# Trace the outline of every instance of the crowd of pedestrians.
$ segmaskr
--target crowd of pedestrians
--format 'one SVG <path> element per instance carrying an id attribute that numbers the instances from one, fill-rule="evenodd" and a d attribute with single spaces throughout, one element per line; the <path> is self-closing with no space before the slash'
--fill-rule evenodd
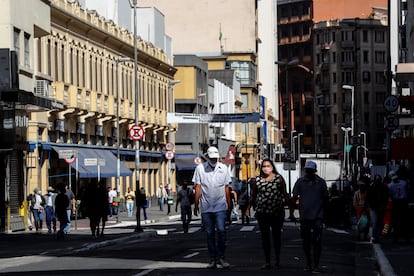
<path id="1" fill-rule="evenodd" d="M 305 259 L 304 270 L 319 272 L 322 253 L 322 240 L 324 226 L 350 228 L 355 225 L 356 239 L 379 243 L 382 239 L 390 237 L 396 242 L 402 239 L 408 242 L 413 229 L 410 216 L 409 202 L 413 195 L 409 172 L 402 166 L 395 172 L 391 170 L 387 176 L 365 174 L 357 180 L 355 184 L 351 181 L 342 183 L 340 191 L 337 183 L 333 183 L 329 189 L 325 180 L 318 175 L 316 162 L 307 161 L 304 166 L 304 175 L 298 179 L 294 185 L 291 197 L 287 192 L 285 181 L 276 169 L 274 162 L 270 159 L 261 160 L 259 174 L 247 181 L 240 182 L 240 189 L 234 189 L 228 168 L 221 161 L 217 147 L 210 147 L 204 155 L 205 161 L 197 166 L 191 179 L 184 179 L 177 187 L 175 206 L 175 213 L 180 209 L 183 232 L 188 233 L 193 214 L 196 216 L 201 215 L 201 223 L 206 236 L 209 258 L 208 268 L 212 269 L 218 266 L 225 268 L 232 266 L 226 261 L 226 222 L 230 223 L 241 218 L 241 223 L 249 225 L 253 215 L 260 229 L 264 260 L 263 269 L 272 269 L 272 248 L 274 252 L 274 266 L 277 270 L 281 265 L 280 261 L 283 230 L 286 208 L 290 209 L 288 214 L 293 214 L 296 207 L 299 211 L 300 232 Z M 57 233 L 58 239 L 63 239 L 70 231 L 71 214 L 76 214 L 75 195 L 65 184 L 61 183 L 54 188 L 49 187 L 46 196 L 36 187 L 27 199 L 30 206 L 30 219 L 33 215 L 35 231 L 41 231 L 45 219 L 48 233 Z M 94 179 L 88 183 L 81 199 L 86 215 L 89 219 L 92 238 L 104 236 L 105 223 L 111 215 L 117 217 L 122 198 L 116 188 L 106 187 L 105 182 Z M 127 216 L 132 217 L 135 210 L 137 221 L 140 221 L 141 211 L 147 221 L 146 209 L 148 205 L 147 195 L 143 187 L 134 192 L 129 186 L 124 196 Z M 169 186 L 161 184 L 155 192 L 160 212 L 167 205 L 169 214 L 174 203 Z M 143 232 L 141 226 L 137 225 L 136 232 Z M 33 224 L 29 218 L 29 228 Z M 60 224 L 57 232 L 57 220 Z M 296 217 L 288 217 L 296 221 Z M 195 185 L 191 188 L 190 181 Z"/>

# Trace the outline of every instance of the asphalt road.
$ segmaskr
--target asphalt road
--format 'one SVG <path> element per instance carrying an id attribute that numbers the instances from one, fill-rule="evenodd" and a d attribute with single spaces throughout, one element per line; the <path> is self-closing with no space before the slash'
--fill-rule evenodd
<path id="1" fill-rule="evenodd" d="M 194 221 L 188 234 L 183 233 L 180 222 L 176 220 L 154 223 L 145 226 L 145 232 L 141 234 L 133 233 L 131 225 L 113 229 L 101 240 L 93 240 L 86 234 L 71 234 L 66 241 L 58 242 L 53 236 L 30 234 L 10 235 L 15 239 L 14 243 L 0 243 L 0 273 L 11 275 L 76 275 L 189 275 L 266 275 L 274 273 L 281 275 L 310 275 L 302 269 L 305 265 L 299 232 L 299 226 L 292 223 L 285 223 L 282 249 L 281 266 L 279 270 L 264 271 L 260 270 L 263 260 L 260 235 L 257 225 L 253 223 L 250 227 L 244 227 L 239 224 L 231 224 L 228 229 L 227 259 L 233 266 L 229 269 L 221 269 L 211 270 L 205 269 L 208 259 L 205 233 L 201 231 L 199 221 Z M 351 233 L 329 229 L 324 229 L 324 247 L 321 263 L 322 274 L 333 275 L 379 275 L 372 249 L 372 245 L 365 243 L 356 243 Z M 14 244 L 10 251 L 3 248 L 8 245 Z"/>

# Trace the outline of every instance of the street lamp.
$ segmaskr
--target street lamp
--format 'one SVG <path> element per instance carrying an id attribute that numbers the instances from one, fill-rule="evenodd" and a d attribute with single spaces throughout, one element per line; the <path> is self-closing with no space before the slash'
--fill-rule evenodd
<path id="1" fill-rule="evenodd" d="M 314 134 L 314 144 L 315 158 L 317 158 L 317 129 L 316 125 L 317 119 L 316 112 L 317 104 L 317 100 L 323 97 L 322 95 L 317 95 L 319 96 L 306 96 L 307 99 L 312 100 L 313 100 L 313 114 L 314 120 L 313 118 Z"/>
<path id="2" fill-rule="evenodd" d="M 352 85 L 342 85 L 342 88 L 347 90 L 351 90 L 351 136 L 354 136 L 355 125 L 354 116 L 354 103 L 355 105 L 354 93 L 355 87 Z"/>
<path id="3" fill-rule="evenodd" d="M 172 112 L 175 110 L 174 105 L 174 100 L 173 89 L 174 85 L 180 83 L 180 80 L 171 80 L 169 83 L 168 89 L 169 95 L 168 108 L 168 112 Z M 169 157 L 168 162 L 168 185 L 171 185 L 171 160 Z M 171 124 L 168 124 L 168 142 L 171 143 L 171 132 L 172 132 L 171 128 Z"/>
<path id="4" fill-rule="evenodd" d="M 134 25 L 134 35 L 133 33 L 134 39 L 134 76 L 135 84 L 134 88 L 135 94 L 135 125 L 138 126 L 139 124 L 139 111 L 138 113 L 139 105 L 139 97 L 138 74 L 138 60 L 137 37 L 137 10 L 138 0 L 129 0 L 129 3 L 132 9 L 133 7 L 134 21 L 133 19 Z M 140 188 L 140 170 L 139 172 L 140 163 L 139 140 L 135 140 L 135 160 L 136 182 L 136 193 L 138 193 Z M 140 209 L 137 205 L 136 220 L 137 226 L 136 224 L 135 232 L 142 232 L 143 230 L 140 224 Z"/>
<path id="5" fill-rule="evenodd" d="M 296 159 L 295 155 L 294 151 L 295 153 L 294 147 L 295 149 L 293 139 L 293 134 L 297 131 L 294 129 L 290 131 L 291 142 L 290 140 L 290 142 L 291 148 L 290 148 L 293 153 L 293 157 L 295 161 Z"/>
<path id="6" fill-rule="evenodd" d="M 201 134 L 201 122 L 199 122 L 198 127 L 198 136 L 197 141 L 198 155 L 200 155 L 200 150 L 201 140 L 200 140 L 202 135 Z M 199 93 L 197 97 L 197 114 L 199 117 L 200 119 L 200 103 L 199 98 L 207 96 L 207 93 Z"/>
<path id="7" fill-rule="evenodd" d="M 116 69 L 118 82 L 117 89 L 117 95 L 116 124 L 117 128 L 116 131 L 116 137 L 117 145 L 116 143 L 117 149 L 117 172 L 116 183 L 117 191 L 120 192 L 120 113 L 119 115 L 120 109 L 120 91 L 121 87 L 120 80 L 119 64 L 122 63 L 132 60 L 128 57 L 121 57 L 116 60 Z"/>
<path id="8" fill-rule="evenodd" d="M 293 138 L 296 139 L 297 137 L 298 149 L 297 151 L 298 155 L 298 164 L 299 162 L 298 166 L 299 176 L 300 178 L 301 170 L 301 158 L 300 153 L 301 155 L 301 149 L 300 145 L 301 145 L 300 137 L 303 136 L 303 133 L 298 133 L 298 135 Z"/>
<path id="9" fill-rule="evenodd" d="M 367 152 L 366 154 L 367 150 L 367 141 L 366 137 L 367 139 L 366 135 L 368 135 L 364 132 L 360 132 L 360 135 L 363 135 L 363 141 L 364 151 L 364 155 L 365 159 L 367 156 Z"/>
<path id="10" fill-rule="evenodd" d="M 275 65 L 276 64 L 280 66 L 283 66 L 285 71 L 285 92 L 287 100 L 286 110 L 287 124 L 286 128 L 287 130 L 287 134 L 289 134 L 289 132 L 291 121 L 291 109 L 289 97 L 288 82 L 288 68 L 296 65 L 300 62 L 296 59 L 295 59 L 288 62 L 279 61 L 275 61 Z M 289 143 L 290 137 L 286 137 L 288 138 L 288 143 Z M 290 145 L 286 148 L 290 148 L 291 147 L 291 143 Z"/>
<path id="11" fill-rule="evenodd" d="M 348 175 L 348 166 L 347 162 L 349 162 L 349 156 L 348 152 L 347 147 L 349 143 L 348 132 L 353 130 L 349 127 L 341 127 L 341 130 L 344 131 L 344 156 L 343 167 L 345 168 L 342 170 L 346 172 L 346 175 Z"/>

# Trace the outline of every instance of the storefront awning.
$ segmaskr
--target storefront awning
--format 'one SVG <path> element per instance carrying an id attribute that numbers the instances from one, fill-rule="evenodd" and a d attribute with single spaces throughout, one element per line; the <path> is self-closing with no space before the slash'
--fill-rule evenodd
<path id="1" fill-rule="evenodd" d="M 197 164 L 194 163 L 194 159 L 199 155 L 195 154 L 178 154 L 176 153 L 174 159 L 175 157 L 175 167 L 177 171 L 192 170 L 193 170 L 196 168 Z"/>
<path id="2" fill-rule="evenodd" d="M 77 162 L 72 164 L 73 168 L 77 170 L 80 178 L 98 178 L 98 166 L 85 166 L 85 159 L 89 159 L 105 160 L 105 166 L 99 166 L 100 174 L 100 178 L 117 177 L 117 159 L 111 151 L 102 149 L 79 147 L 55 146 L 50 146 L 54 151 L 58 153 L 62 150 L 70 150 L 77 151 Z M 120 176 L 128 176 L 132 175 L 132 171 L 121 162 L 120 163 Z"/>

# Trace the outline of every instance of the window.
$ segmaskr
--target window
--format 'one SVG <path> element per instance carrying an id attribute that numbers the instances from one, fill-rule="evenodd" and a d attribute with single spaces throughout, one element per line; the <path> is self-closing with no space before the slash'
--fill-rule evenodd
<path id="1" fill-rule="evenodd" d="M 334 32 L 332 32 L 332 42 L 335 42 L 336 40 L 336 33 Z"/>
<path id="2" fill-rule="evenodd" d="M 332 75 L 332 80 L 333 84 L 336 84 L 337 82 L 337 76 L 336 72 L 333 72 Z"/>
<path id="3" fill-rule="evenodd" d="M 30 67 L 30 35 L 26 33 L 24 35 L 24 64 L 26 67 Z"/>
<path id="4" fill-rule="evenodd" d="M 342 41 L 353 41 L 353 32 L 351 31 L 342 31 L 341 33 L 341 37 Z"/>
<path id="5" fill-rule="evenodd" d="M 384 72 L 380 71 L 381 72 L 375 72 L 375 80 L 376 84 L 385 84 L 385 76 Z"/>
<path id="6" fill-rule="evenodd" d="M 364 64 L 368 64 L 369 62 L 369 51 L 363 51 L 363 62 Z"/>
<path id="7" fill-rule="evenodd" d="M 378 43 L 384 43 L 385 39 L 385 36 L 384 31 L 375 31 L 375 42 Z"/>
<path id="8" fill-rule="evenodd" d="M 346 84 L 353 83 L 353 72 L 342 72 L 342 83 Z"/>
<path id="9" fill-rule="evenodd" d="M 365 91 L 364 94 L 364 104 L 369 104 L 369 92 Z"/>
<path id="10" fill-rule="evenodd" d="M 14 31 L 13 35 L 14 45 L 14 49 L 19 57 L 20 49 L 20 30 L 15 28 Z"/>
<path id="11" fill-rule="evenodd" d="M 255 66 L 252 62 L 246 61 L 228 61 L 227 64 L 230 68 L 230 69 L 235 70 L 238 72 L 238 80 L 240 81 L 241 85 L 251 85 L 251 86 L 255 85 L 256 77 L 256 64 Z"/>
<path id="12" fill-rule="evenodd" d="M 247 108 L 248 106 L 248 94 L 246 93 L 241 93 L 241 101 L 242 103 L 241 107 L 243 108 Z"/>
<path id="13" fill-rule="evenodd" d="M 336 63 L 336 52 L 332 52 L 332 63 Z"/>
<path id="14" fill-rule="evenodd" d="M 376 104 L 382 104 L 384 101 L 385 97 L 385 93 L 383 92 L 376 92 L 375 94 L 376 100 Z"/>
<path id="15" fill-rule="evenodd" d="M 375 63 L 380 64 L 384 64 L 385 62 L 385 52 L 383 51 L 375 51 Z"/>
<path id="16" fill-rule="evenodd" d="M 345 51 L 341 53 L 341 61 L 342 63 L 347 62 L 353 62 L 354 60 L 354 52 L 352 51 Z"/>
<path id="17" fill-rule="evenodd" d="M 368 42 L 368 31 L 367 30 L 363 30 L 362 36 L 363 38 L 362 37 L 363 42 Z"/>

